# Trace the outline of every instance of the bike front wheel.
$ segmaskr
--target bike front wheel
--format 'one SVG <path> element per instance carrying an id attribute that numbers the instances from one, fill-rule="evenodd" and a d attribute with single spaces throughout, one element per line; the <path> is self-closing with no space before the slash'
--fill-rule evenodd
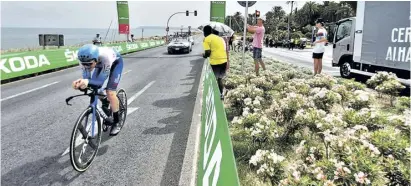
<path id="1" fill-rule="evenodd" d="M 77 120 L 72 132 L 71 140 L 70 145 L 70 157 L 71 163 L 74 169 L 79 172 L 84 172 L 89 168 L 93 161 L 98 151 L 98 148 L 100 144 L 101 140 L 102 129 L 99 117 L 96 111 L 95 116 L 94 127 L 92 127 L 92 112 L 93 108 L 89 107 L 81 114 Z M 91 152 L 87 152 L 88 149 Z"/>
<path id="2" fill-rule="evenodd" d="M 127 115 L 127 105 L 128 105 L 127 101 L 128 101 L 126 93 L 124 89 L 119 89 L 117 92 L 117 96 L 119 100 L 119 107 L 120 107 L 119 111 L 119 115 L 121 120 L 120 123 L 122 129 L 124 127 Z"/>

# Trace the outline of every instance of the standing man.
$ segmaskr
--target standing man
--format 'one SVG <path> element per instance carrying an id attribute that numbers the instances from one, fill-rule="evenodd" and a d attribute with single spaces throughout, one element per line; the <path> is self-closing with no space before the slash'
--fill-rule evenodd
<path id="1" fill-rule="evenodd" d="M 264 62 L 262 60 L 262 55 L 263 41 L 265 30 L 264 26 L 263 25 L 263 20 L 260 16 L 257 20 L 257 26 L 252 26 L 248 25 L 247 28 L 248 32 L 253 33 L 253 58 L 255 63 L 255 67 L 256 75 L 259 76 L 259 65 L 260 63 L 264 71 L 266 69 L 265 66 Z"/>
<path id="2" fill-rule="evenodd" d="M 203 43 L 204 51 L 206 51 L 202 54 L 203 58 L 209 58 L 209 61 L 215 76 L 217 80 L 220 92 L 220 95 L 221 99 L 224 99 L 223 91 L 224 89 L 223 79 L 225 76 L 228 65 L 228 59 L 226 45 L 224 39 L 212 33 L 217 33 L 218 35 L 218 32 L 214 31 L 213 30 L 211 26 L 208 25 L 203 28 L 204 38 L 205 36 Z"/>
<path id="3" fill-rule="evenodd" d="M 92 41 L 94 45 L 101 45 L 101 39 L 100 34 L 96 34 L 96 37 L 92 40 L 94 41 Z"/>
<path id="4" fill-rule="evenodd" d="M 321 74 L 322 68 L 322 61 L 323 55 L 325 51 L 325 43 L 327 43 L 327 32 L 325 28 L 324 30 L 324 23 L 322 19 L 318 19 L 316 22 L 316 26 L 318 30 L 316 34 L 316 39 L 314 43 L 313 55 L 312 56 L 314 60 L 314 75 L 319 74 Z"/>

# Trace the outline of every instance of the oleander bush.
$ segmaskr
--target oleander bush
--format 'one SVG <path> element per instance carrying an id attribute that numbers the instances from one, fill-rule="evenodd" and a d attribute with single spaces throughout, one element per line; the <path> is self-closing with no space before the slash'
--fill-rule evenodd
<path id="1" fill-rule="evenodd" d="M 247 54 L 243 70 L 241 66 L 241 53 L 231 53 L 230 58 L 230 72 L 225 81 L 227 91 L 224 103 L 230 123 L 230 131 L 240 179 L 241 185 L 290 185 L 294 186 L 335 185 L 409 185 L 410 175 L 409 165 L 411 156 L 410 145 L 410 97 L 397 97 L 398 94 L 389 94 L 395 99 L 395 106 L 380 106 L 381 102 L 376 92 L 366 88 L 364 84 L 350 80 L 339 79 L 328 75 L 318 75 L 314 76 L 310 70 L 264 58 L 267 70 L 256 76 L 251 56 Z M 381 94 L 388 94 L 388 90 L 398 90 L 402 88 L 396 84 L 395 76 L 389 73 L 381 72 L 369 80 L 368 84 Z"/>

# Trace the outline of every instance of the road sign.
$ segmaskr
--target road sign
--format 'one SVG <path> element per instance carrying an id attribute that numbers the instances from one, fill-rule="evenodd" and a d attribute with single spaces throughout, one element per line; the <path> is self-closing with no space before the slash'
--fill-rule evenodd
<path id="1" fill-rule="evenodd" d="M 256 2 L 257 1 L 248 1 L 248 7 L 252 7 Z M 246 1 L 238 1 L 238 2 L 241 6 L 246 7 Z"/>

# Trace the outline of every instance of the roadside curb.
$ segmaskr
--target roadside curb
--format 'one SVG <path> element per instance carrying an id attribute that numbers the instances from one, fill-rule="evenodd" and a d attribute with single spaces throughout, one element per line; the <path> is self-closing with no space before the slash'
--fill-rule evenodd
<path id="1" fill-rule="evenodd" d="M 194 108 L 191 125 L 189 134 L 187 142 L 185 154 L 182 167 L 181 175 L 179 181 L 179 185 L 186 185 L 195 186 L 197 179 L 197 169 L 199 150 L 201 130 L 201 118 L 203 99 L 202 101 L 203 95 L 203 86 L 207 60 L 204 60 L 200 79 L 200 84 L 197 93 Z"/>

